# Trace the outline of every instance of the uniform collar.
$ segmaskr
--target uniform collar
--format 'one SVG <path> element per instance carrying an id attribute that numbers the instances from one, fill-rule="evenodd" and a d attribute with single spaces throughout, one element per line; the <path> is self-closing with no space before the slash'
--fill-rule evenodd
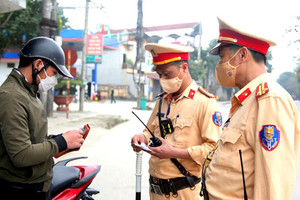
<path id="1" fill-rule="evenodd" d="M 183 93 L 177 96 L 173 97 L 173 95 L 171 94 L 167 94 L 164 98 L 169 102 L 173 99 L 175 99 L 175 103 L 176 102 L 184 97 L 188 98 L 193 99 L 196 92 L 198 88 L 198 86 L 194 80 L 193 80 L 189 86 L 183 91 Z"/>
<path id="2" fill-rule="evenodd" d="M 269 79 L 269 75 L 267 73 L 263 73 L 251 81 L 234 95 L 232 101 L 235 99 L 238 100 L 241 105 L 243 105 L 247 100 L 251 93 L 253 93 L 256 89 L 258 85 L 267 79 Z"/>

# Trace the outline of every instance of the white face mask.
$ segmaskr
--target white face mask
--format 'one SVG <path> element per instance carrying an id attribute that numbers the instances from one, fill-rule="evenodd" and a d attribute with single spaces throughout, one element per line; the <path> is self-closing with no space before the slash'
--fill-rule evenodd
<path id="1" fill-rule="evenodd" d="M 50 77 L 47 74 L 45 68 L 44 70 L 46 77 L 45 79 L 41 79 L 39 75 L 38 76 L 40 80 L 40 82 L 38 86 L 39 87 L 38 90 L 39 93 L 46 92 L 57 84 L 57 79 L 55 75 Z"/>

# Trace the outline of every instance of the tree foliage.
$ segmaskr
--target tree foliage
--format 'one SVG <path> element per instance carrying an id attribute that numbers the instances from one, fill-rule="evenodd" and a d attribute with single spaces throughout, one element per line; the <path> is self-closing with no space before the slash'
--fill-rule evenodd
<path id="1" fill-rule="evenodd" d="M 26 9 L 21 10 L 8 13 L 0 14 L 0 53 L 2 56 L 5 50 L 6 49 L 11 47 L 16 48 L 20 48 L 22 44 L 32 38 L 40 35 L 40 22 L 42 18 L 42 0 L 26 0 Z M 58 9 L 57 13 L 58 29 L 59 32 L 63 28 L 67 28 L 66 24 L 69 20 L 63 16 L 63 11 Z"/>
<path id="2" fill-rule="evenodd" d="M 27 0 L 26 9 L 12 12 L 13 13 L 7 13 L 0 15 L 0 53 L 2 54 L 5 48 L 9 47 L 14 46 L 20 47 L 26 37 L 27 40 L 33 37 L 38 36 L 40 32 L 40 28 L 39 24 L 41 20 L 42 14 L 42 0 Z"/>
<path id="3" fill-rule="evenodd" d="M 290 45 L 296 45 L 296 48 L 299 49 L 300 47 L 300 40 L 299 36 L 300 28 L 300 16 L 295 16 L 291 21 L 286 30 L 286 33 L 290 35 L 291 38 L 292 36 L 291 42 L 290 40 Z"/>
<path id="4" fill-rule="evenodd" d="M 268 73 L 271 73 L 273 71 L 273 67 L 271 63 L 270 65 L 270 61 L 274 58 L 272 56 L 272 52 L 270 51 L 269 50 L 266 56 L 267 60 L 266 61 L 266 68 Z"/>
<path id="5" fill-rule="evenodd" d="M 190 72 L 192 79 L 197 80 L 203 80 L 205 77 L 206 72 L 205 67 L 205 63 L 202 61 L 198 61 L 190 60 L 189 63 L 190 68 Z"/>
<path id="6" fill-rule="evenodd" d="M 286 34 L 291 38 L 289 42 L 289 46 L 296 49 L 298 52 L 300 49 L 300 39 L 299 35 L 300 31 L 300 16 L 295 16 L 289 23 L 288 27 L 286 29 Z M 298 83 L 300 83 L 300 55 L 298 54 L 294 56 L 296 66 L 295 70 Z"/>
<path id="7" fill-rule="evenodd" d="M 294 99 L 300 99 L 300 86 L 297 82 L 297 75 L 295 73 L 291 72 L 283 72 L 279 77 L 277 81 L 283 88 L 287 90 Z"/>

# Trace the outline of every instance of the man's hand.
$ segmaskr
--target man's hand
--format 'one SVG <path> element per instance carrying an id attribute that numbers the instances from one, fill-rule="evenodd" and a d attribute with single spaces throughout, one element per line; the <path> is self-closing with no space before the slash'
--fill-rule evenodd
<path id="1" fill-rule="evenodd" d="M 189 154 L 187 150 L 188 149 L 181 149 L 173 147 L 169 142 L 161 137 L 159 138 L 162 143 L 161 145 L 157 147 L 153 147 L 149 146 L 149 149 L 153 150 L 151 151 L 153 152 L 149 152 L 150 154 L 159 158 L 160 159 L 175 158 L 192 159 Z"/>
<path id="2" fill-rule="evenodd" d="M 143 134 L 137 134 L 133 136 L 131 140 L 131 145 L 134 151 L 136 152 L 140 152 L 141 150 L 141 148 L 134 145 L 135 144 L 139 144 L 143 143 L 147 145 L 148 143 L 147 139 L 146 138 Z"/>
<path id="3" fill-rule="evenodd" d="M 62 135 L 66 141 L 67 145 L 67 149 L 75 149 L 81 147 L 82 143 L 84 142 L 83 135 L 84 134 L 82 130 L 70 130 L 72 131 L 68 131 L 62 134 Z"/>

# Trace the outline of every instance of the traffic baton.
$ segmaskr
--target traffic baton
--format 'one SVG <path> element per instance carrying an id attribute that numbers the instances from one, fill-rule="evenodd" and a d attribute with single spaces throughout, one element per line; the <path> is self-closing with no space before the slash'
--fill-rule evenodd
<path id="1" fill-rule="evenodd" d="M 141 185 L 142 169 L 142 156 L 143 152 L 141 151 L 136 153 L 136 200 L 141 200 Z"/>

